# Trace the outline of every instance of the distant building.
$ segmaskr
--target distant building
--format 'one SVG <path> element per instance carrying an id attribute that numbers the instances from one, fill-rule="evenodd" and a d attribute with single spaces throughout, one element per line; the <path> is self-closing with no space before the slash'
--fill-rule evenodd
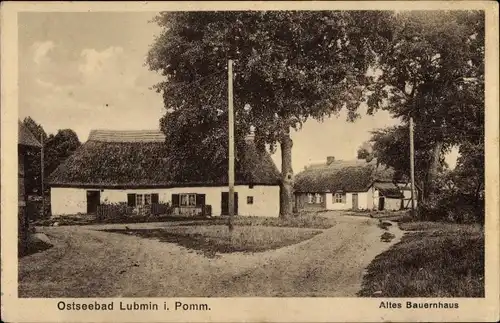
<path id="1" fill-rule="evenodd" d="M 369 162 L 362 160 L 341 161 L 329 156 L 325 163 L 311 165 L 296 175 L 294 187 L 295 195 L 295 206 L 297 210 L 398 210 L 410 206 L 411 191 L 410 185 L 405 181 L 394 182 L 394 170 L 377 164 L 375 159 Z"/>
<path id="2" fill-rule="evenodd" d="M 25 126 L 18 120 L 18 236 L 19 248 L 24 248 L 26 240 L 28 236 L 28 218 L 26 210 L 26 204 L 27 196 L 25 190 L 25 182 L 26 152 L 30 149 L 41 149 L 41 144 Z"/>
<path id="3" fill-rule="evenodd" d="M 95 214 L 99 205 L 106 203 L 125 203 L 132 208 L 140 208 L 146 205 L 165 203 L 172 205 L 176 214 L 191 215 L 199 215 L 207 204 L 211 206 L 211 215 L 228 215 L 228 186 L 227 171 L 216 174 L 206 172 L 195 180 L 179 180 L 171 163 L 171 157 L 166 148 L 164 133 L 157 131 L 126 131 L 92 130 L 89 139 L 58 167 L 49 177 L 47 181 L 51 191 L 51 205 L 52 215 L 68 215 L 81 213 Z M 279 217 L 280 178 L 276 166 L 267 152 L 258 152 L 252 137 L 248 136 L 245 142 L 245 149 L 237 153 L 235 184 L 235 213 L 239 215 Z M 211 162 L 211 158 L 207 158 L 207 163 Z"/>

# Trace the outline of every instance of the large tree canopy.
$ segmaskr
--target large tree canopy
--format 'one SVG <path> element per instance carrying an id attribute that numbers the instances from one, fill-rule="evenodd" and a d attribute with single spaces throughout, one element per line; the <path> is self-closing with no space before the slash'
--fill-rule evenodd
<path id="1" fill-rule="evenodd" d="M 444 154 L 453 146 L 459 146 L 471 140 L 477 143 L 484 141 L 484 13 L 480 11 L 435 11 L 413 12 L 395 14 L 391 19 L 391 39 L 383 39 L 376 48 L 378 57 L 376 67 L 378 71 L 371 79 L 365 90 L 369 93 L 368 104 L 370 114 L 379 109 L 388 110 L 393 116 L 401 119 L 404 125 L 376 133 L 372 139 L 375 143 L 375 149 L 384 162 L 407 173 L 409 167 L 408 146 L 408 121 L 411 116 L 415 120 L 416 158 L 417 176 L 421 181 L 424 199 L 433 193 L 436 174 L 442 165 Z"/>
<path id="2" fill-rule="evenodd" d="M 370 47 L 383 43 L 378 38 L 391 36 L 387 31 L 389 12 L 319 11 L 243 11 L 239 12 L 182 12 L 161 13 L 155 20 L 163 29 L 151 48 L 147 60 L 150 69 L 160 72 L 166 78 L 154 88 L 163 94 L 166 113 L 161 122 L 162 128 L 169 138 L 167 142 L 183 161 L 179 167 L 195 170 L 203 164 L 203 155 L 213 160 L 215 155 L 220 161 L 219 165 L 224 165 L 227 154 L 227 82 L 226 67 L 228 59 L 234 59 L 234 83 L 236 130 L 238 141 L 247 132 L 250 126 L 256 126 L 256 142 L 262 148 L 265 144 L 280 145 L 282 153 L 281 215 L 286 216 L 292 212 L 292 197 L 293 173 L 291 165 L 292 142 L 290 138 L 290 129 L 299 129 L 308 118 L 320 120 L 337 112 L 344 107 L 348 109 L 350 119 L 357 116 L 357 108 L 362 97 L 362 87 L 367 68 L 374 63 L 375 53 Z"/>

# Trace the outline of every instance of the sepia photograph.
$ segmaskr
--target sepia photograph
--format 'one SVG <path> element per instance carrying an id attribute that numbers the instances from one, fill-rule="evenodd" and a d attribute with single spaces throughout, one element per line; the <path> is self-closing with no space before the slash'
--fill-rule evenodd
<path id="1" fill-rule="evenodd" d="M 191 3 L 191 9 L 122 10 L 70 11 L 17 11 L 17 49 L 15 106 L 2 104 L 2 244 L 6 244 L 4 217 L 16 218 L 4 211 L 4 201 L 14 204 L 16 197 L 4 198 L 5 189 L 13 191 L 15 178 L 6 185 L 5 173 L 15 174 L 15 167 L 4 169 L 4 127 L 17 134 L 17 245 L 13 297 L 27 300 L 52 299 L 51 311 L 64 312 L 91 310 L 142 312 L 159 311 L 209 312 L 215 308 L 206 298 L 265 298 L 351 299 L 374 301 L 372 310 L 458 311 L 461 299 L 484 300 L 487 293 L 485 237 L 488 231 L 487 219 L 492 218 L 490 232 L 498 237 L 498 196 L 493 196 L 493 208 L 485 208 L 496 178 L 486 178 L 486 14 L 484 9 L 377 9 L 262 9 L 251 10 L 215 8 L 199 10 Z M 2 52 L 2 69 L 9 63 Z M 5 109 L 12 113 L 7 125 Z M 14 239 L 8 249 L 14 253 Z M 498 149 L 498 129 L 494 143 Z"/>

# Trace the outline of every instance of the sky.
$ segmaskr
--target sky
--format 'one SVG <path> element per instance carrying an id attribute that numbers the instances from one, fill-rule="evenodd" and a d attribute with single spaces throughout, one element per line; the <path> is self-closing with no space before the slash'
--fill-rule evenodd
<path id="1" fill-rule="evenodd" d="M 18 15 L 19 33 L 19 116 L 21 120 L 29 116 L 42 125 L 47 133 L 55 133 L 60 129 L 72 128 L 83 143 L 92 129 L 140 130 L 147 129 L 158 129 L 159 119 L 165 113 L 161 95 L 150 88 L 163 78 L 145 66 L 145 57 L 151 44 L 160 31 L 159 27 L 150 21 L 156 14 L 152 12 L 132 12 L 29 13 L 25 12 Z M 344 160 L 355 159 L 358 147 L 369 138 L 373 130 L 397 124 L 398 120 L 393 119 L 385 112 L 377 112 L 373 117 L 362 113 L 363 117 L 353 123 L 346 122 L 346 114 L 341 112 L 339 116 L 334 116 L 320 122 L 313 120 L 307 121 L 299 132 L 292 132 L 293 147 L 292 164 L 295 172 L 302 170 L 307 164 L 322 162 L 329 156 Z M 454 168 L 456 152 L 447 157 L 448 163 Z M 279 150 L 272 156 L 280 170 L 280 154 Z"/>

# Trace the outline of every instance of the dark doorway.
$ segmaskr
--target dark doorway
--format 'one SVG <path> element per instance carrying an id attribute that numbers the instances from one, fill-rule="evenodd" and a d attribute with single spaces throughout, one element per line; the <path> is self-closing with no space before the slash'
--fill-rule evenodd
<path id="1" fill-rule="evenodd" d="M 96 214 L 98 205 L 100 205 L 100 191 L 93 190 L 91 191 L 87 191 L 87 214 Z"/>
<path id="2" fill-rule="evenodd" d="M 228 207 L 229 193 L 227 192 L 222 192 L 221 195 L 221 215 L 229 215 L 229 205 Z M 238 193 L 236 192 L 234 192 L 234 214 L 237 215 L 238 213 Z"/>
<path id="3" fill-rule="evenodd" d="M 352 209 L 354 210 L 358 210 L 359 206 L 358 208 L 358 195 L 357 193 L 353 193 L 352 196 Z"/>
<path id="4" fill-rule="evenodd" d="M 385 204 L 384 206 L 385 198 L 383 197 L 379 197 L 379 206 L 378 204 L 379 208 L 377 209 L 381 210 L 384 210 Z"/>

